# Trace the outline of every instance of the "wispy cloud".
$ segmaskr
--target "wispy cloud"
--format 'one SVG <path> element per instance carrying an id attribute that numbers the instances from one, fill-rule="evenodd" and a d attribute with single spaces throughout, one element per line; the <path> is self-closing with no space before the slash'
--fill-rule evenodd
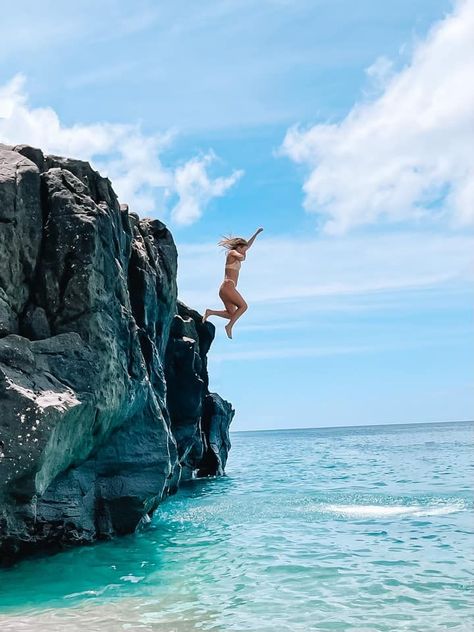
<path id="1" fill-rule="evenodd" d="M 350 354 L 370 353 L 379 350 L 375 347 L 362 345 L 346 346 L 322 347 L 302 346 L 298 347 L 294 346 L 286 348 L 279 347 L 251 349 L 235 351 L 231 350 L 223 353 L 215 353 L 212 358 L 212 362 L 226 362 L 238 360 L 262 360 L 298 358 L 325 357 Z"/>
<path id="2" fill-rule="evenodd" d="M 65 84 L 68 89 L 77 89 L 93 87 L 99 85 L 105 85 L 113 83 L 130 73 L 136 72 L 138 64 L 134 60 L 129 60 L 117 63 L 113 65 L 107 64 L 104 65 L 98 64 L 93 68 L 81 73 L 70 76 L 66 80 Z"/>
<path id="3" fill-rule="evenodd" d="M 459 234 L 449 235 L 425 231 L 358 234 L 352 233 L 336 237 L 262 237 L 249 253 L 242 269 L 238 288 L 248 302 L 249 310 L 238 324 L 231 345 L 224 335 L 221 319 L 216 318 L 217 334 L 213 353 L 210 358 L 213 375 L 225 370 L 229 362 L 273 362 L 278 366 L 290 359 L 305 361 L 320 358 L 336 358 L 361 356 L 361 363 L 373 363 L 393 353 L 425 353 L 421 350 L 468 344 L 472 337 L 469 328 L 453 320 L 446 327 L 443 320 L 472 301 L 472 265 L 473 239 Z M 218 288 L 222 278 L 224 262 L 214 244 L 179 244 L 179 294 L 183 300 L 200 309 L 219 306 Z"/>
<path id="4" fill-rule="evenodd" d="M 152 213 L 157 210 L 162 217 L 166 210 L 165 201 L 178 198 L 171 213 L 171 220 L 181 224 L 192 224 L 201 217 L 206 207 L 213 198 L 222 196 L 242 175 L 242 171 L 235 171 L 229 176 L 212 177 L 208 170 L 215 157 L 212 151 L 204 155 L 192 158 L 183 164 L 172 166 L 164 166 L 161 156 L 171 143 L 175 134 L 172 129 L 163 134 L 145 135 L 139 125 L 101 123 L 66 125 L 62 123 L 58 114 L 50 107 L 37 108 L 30 106 L 25 88 L 25 77 L 17 75 L 0 88 L 0 141 L 13 144 L 27 143 L 41 148 L 48 153 L 55 153 L 88 160 L 105 175 L 109 176 L 121 201 L 129 203 L 132 209 L 141 213 Z"/>
<path id="5" fill-rule="evenodd" d="M 134 2 L 133 6 L 125 3 L 108 2 L 102 13 L 96 12 L 97 4 L 94 0 L 83 0 L 79 3 L 59 3 L 42 5 L 31 0 L 26 0 L 19 6 L 10 5 L 9 10 L 3 12 L 0 24 L 0 40 L 2 44 L 0 51 L 0 62 L 19 53 L 24 56 L 52 51 L 57 53 L 71 47 L 72 44 L 86 46 L 91 43 L 110 42 L 117 39 L 123 42 L 123 38 L 135 34 L 141 34 L 155 25 L 163 13 L 163 7 L 157 8 L 155 3 L 145 0 Z"/>
<path id="6" fill-rule="evenodd" d="M 426 339 L 419 338 L 410 340 L 392 342 L 388 339 L 378 344 L 361 344 L 325 346 L 311 344 L 312 340 L 302 341 L 298 344 L 294 343 L 290 346 L 279 346 L 264 344 L 260 345 L 256 348 L 247 348 L 235 350 L 231 349 L 213 354 L 210 360 L 212 364 L 236 361 L 255 361 L 279 359 L 316 358 L 332 357 L 344 355 L 383 354 L 390 352 L 398 352 L 402 350 L 444 345 L 449 347 L 455 339 L 465 340 L 470 331 L 454 331 L 451 336 L 449 331 L 444 329 L 437 334 L 442 337 L 441 341 L 435 337 L 432 330 Z"/>
<path id="7" fill-rule="evenodd" d="M 390 234 L 348 235 L 336 238 L 328 237 L 313 237 L 262 238 L 249 253 L 242 270 L 239 288 L 248 300 L 251 308 L 261 305 L 270 311 L 277 309 L 289 312 L 301 305 L 307 310 L 311 302 L 356 297 L 390 295 L 416 290 L 453 287 L 457 284 L 471 284 L 473 240 L 467 236 L 457 235 L 446 236 L 435 233 L 399 232 Z M 214 244 L 195 245 L 182 243 L 179 247 L 179 285 L 181 298 L 202 309 L 216 301 L 217 289 L 222 279 L 224 260 Z"/>
<path id="8" fill-rule="evenodd" d="M 0 75 L 18 69 L 27 72 L 36 93 L 64 101 L 64 90 L 69 87 L 66 111 L 84 111 L 89 117 L 92 111 L 137 112 L 152 126 L 156 120 L 166 127 L 178 126 L 193 133 L 214 130 L 226 133 L 231 129 L 279 124 L 287 126 L 293 121 L 312 114 L 313 107 L 329 110 L 324 104 L 326 95 L 345 90 L 348 69 L 358 70 L 366 61 L 367 46 L 372 51 L 380 36 L 365 38 L 363 43 L 354 41 L 354 34 L 346 39 L 345 33 L 357 33 L 360 22 L 377 24 L 382 16 L 385 21 L 392 18 L 391 35 L 399 28 L 399 18 L 407 9 L 374 3 L 366 17 L 358 5 L 341 12 L 314 0 L 225 0 L 209 0 L 205 2 L 157 2 L 153 0 L 118 1 L 107 0 L 97 12 L 97 1 L 39 3 L 32 0 L 10 3 L 0 22 Z M 326 88 L 326 72 L 331 74 L 331 89 Z M 83 90 L 94 86 L 94 95 Z M 131 59 L 134 68 L 125 69 Z M 116 74 L 122 65 L 123 74 Z"/>
<path id="9" fill-rule="evenodd" d="M 451 14 L 434 26 L 426 38 L 416 45 L 408 65 L 395 74 L 387 59 L 379 59 L 369 70 L 370 76 L 378 82 L 381 92 L 376 98 L 356 104 L 342 122 L 331 124 L 317 124 L 307 129 L 294 126 L 287 133 L 281 150 L 294 161 L 302 164 L 310 171 L 304 185 L 305 198 L 304 205 L 307 211 L 321 215 L 327 232 L 340 233 L 355 226 L 383 221 L 413 221 L 447 219 L 458 226 L 474 223 L 474 153 L 471 146 L 474 133 L 474 83 L 471 76 L 474 63 L 474 0 L 460 0 Z"/>

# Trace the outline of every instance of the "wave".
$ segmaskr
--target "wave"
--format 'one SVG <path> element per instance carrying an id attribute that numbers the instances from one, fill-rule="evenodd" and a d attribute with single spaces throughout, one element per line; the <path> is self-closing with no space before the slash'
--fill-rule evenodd
<path id="1" fill-rule="evenodd" d="M 370 518 L 413 517 L 422 517 L 446 515 L 459 512 L 466 509 L 465 503 L 461 501 L 453 503 L 426 505 L 367 505 L 345 504 L 321 504 L 313 505 L 312 510 L 322 513 L 327 513 L 343 517 L 359 519 Z"/>

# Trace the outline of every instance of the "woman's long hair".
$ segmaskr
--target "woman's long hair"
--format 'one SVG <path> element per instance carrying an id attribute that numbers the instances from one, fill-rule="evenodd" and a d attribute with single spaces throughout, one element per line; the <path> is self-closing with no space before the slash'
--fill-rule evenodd
<path id="1" fill-rule="evenodd" d="M 229 236 L 227 237 L 223 237 L 218 243 L 218 245 L 223 247 L 227 250 L 232 250 L 239 246 L 247 246 L 248 243 L 246 239 L 241 237 L 233 237 Z"/>

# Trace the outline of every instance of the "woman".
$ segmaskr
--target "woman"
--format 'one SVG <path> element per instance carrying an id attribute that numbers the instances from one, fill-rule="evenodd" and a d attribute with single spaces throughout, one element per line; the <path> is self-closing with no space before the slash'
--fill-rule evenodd
<path id="1" fill-rule="evenodd" d="M 221 240 L 218 245 L 223 246 L 227 251 L 226 255 L 225 274 L 223 282 L 220 287 L 219 292 L 219 296 L 224 304 L 226 310 L 216 310 L 206 309 L 203 319 L 203 323 L 211 316 L 219 316 L 230 320 L 225 329 L 228 337 L 232 339 L 232 329 L 235 323 L 247 309 L 247 304 L 241 295 L 236 289 L 241 263 L 246 257 L 246 252 L 252 245 L 259 233 L 263 231 L 263 228 L 259 228 L 249 240 L 239 237 L 233 238 L 229 237 Z"/>

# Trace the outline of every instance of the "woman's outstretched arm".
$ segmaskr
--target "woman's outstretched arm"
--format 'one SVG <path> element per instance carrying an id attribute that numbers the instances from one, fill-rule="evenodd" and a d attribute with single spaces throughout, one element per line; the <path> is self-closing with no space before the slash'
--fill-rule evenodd
<path id="1" fill-rule="evenodd" d="M 259 233 L 263 231 L 263 228 L 259 228 L 254 234 L 247 242 L 247 246 L 246 249 L 250 248 L 254 242 Z"/>

